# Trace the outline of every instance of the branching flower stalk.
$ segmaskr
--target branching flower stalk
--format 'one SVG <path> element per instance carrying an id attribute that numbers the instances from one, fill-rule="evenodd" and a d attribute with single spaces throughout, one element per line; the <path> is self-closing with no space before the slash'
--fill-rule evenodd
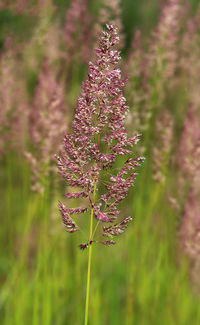
<path id="1" fill-rule="evenodd" d="M 115 47 L 119 41 L 117 30 L 112 24 L 109 24 L 106 31 L 102 32 L 96 52 L 96 63 L 89 62 L 88 78 L 82 85 L 82 90 L 78 100 L 72 127 L 72 133 L 65 136 L 62 150 L 57 157 L 59 172 L 69 186 L 81 189 L 72 193 L 66 193 L 65 196 L 69 199 L 79 199 L 85 203 L 84 207 L 72 208 L 66 207 L 63 203 L 59 203 L 59 207 L 63 221 L 67 231 L 70 233 L 78 232 L 80 228 L 77 223 L 72 219 L 72 215 L 82 214 L 90 210 L 90 223 L 89 238 L 78 246 L 83 250 L 89 248 L 87 287 L 85 317 L 85 325 L 87 325 L 88 316 L 90 278 L 92 247 L 95 244 L 102 244 L 107 246 L 116 244 L 113 238 L 124 232 L 132 218 L 128 216 L 114 223 L 120 212 L 117 207 L 121 201 L 125 198 L 128 193 L 129 189 L 133 185 L 137 174 L 135 170 L 145 158 L 141 157 L 133 158 L 131 148 L 140 139 L 140 134 L 137 134 L 132 137 L 128 137 L 124 124 L 128 109 L 122 90 L 124 88 L 126 80 L 122 78 L 120 69 L 118 67 L 120 56 Z M 94 229 L 92 228 L 96 219 L 96 224 Z M 119 168 L 119 161 L 122 163 Z"/>

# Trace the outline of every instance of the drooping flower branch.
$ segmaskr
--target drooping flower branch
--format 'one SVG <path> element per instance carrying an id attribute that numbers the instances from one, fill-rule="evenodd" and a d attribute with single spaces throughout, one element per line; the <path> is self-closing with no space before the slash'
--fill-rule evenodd
<path id="1" fill-rule="evenodd" d="M 64 223 L 68 232 L 78 231 L 79 229 L 71 216 L 75 214 L 81 214 L 91 209 L 92 221 L 94 216 L 97 221 L 97 228 L 100 223 L 111 223 L 111 226 L 103 226 L 101 235 L 110 239 L 100 241 L 104 245 L 114 244 L 113 237 L 123 232 L 132 217 L 126 217 L 119 222 L 113 223 L 120 211 L 117 208 L 118 204 L 125 198 L 128 193 L 129 188 L 133 186 L 136 175 L 135 167 L 136 169 L 144 159 L 143 157 L 136 158 L 132 158 L 131 147 L 140 139 L 140 133 L 129 138 L 124 125 L 125 118 L 128 110 L 127 104 L 122 92 L 126 81 L 122 78 L 120 69 L 117 66 L 120 60 L 119 52 L 115 48 L 119 40 L 116 28 L 111 24 L 107 26 L 107 31 L 103 31 L 99 41 L 99 46 L 96 50 L 96 63 L 89 62 L 88 78 L 82 85 L 82 90 L 78 100 L 73 123 L 73 130 L 71 134 L 65 136 L 62 150 L 57 158 L 58 164 L 59 172 L 65 180 L 67 184 L 72 187 L 81 188 L 80 192 L 69 193 L 65 194 L 67 198 L 85 198 L 87 204 L 82 208 L 71 209 L 60 203 L 59 206 Z M 87 243 L 79 245 L 81 249 L 85 248 L 97 241 L 93 235 L 93 228 Z M 124 157 L 124 164 L 119 168 L 115 168 L 118 155 Z M 100 186 L 104 185 L 105 193 L 100 193 Z"/>

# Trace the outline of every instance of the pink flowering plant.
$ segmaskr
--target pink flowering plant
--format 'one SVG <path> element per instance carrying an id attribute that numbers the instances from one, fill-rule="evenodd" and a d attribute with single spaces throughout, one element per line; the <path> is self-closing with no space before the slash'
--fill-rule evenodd
<path id="1" fill-rule="evenodd" d="M 124 217 L 121 221 L 117 221 L 120 212 L 118 208 L 119 203 L 127 196 L 129 189 L 133 185 L 137 174 L 135 170 L 145 158 L 141 157 L 133 158 L 131 149 L 133 145 L 137 143 L 141 135 L 136 133 L 133 137 L 128 137 L 124 124 L 128 108 L 122 90 L 124 88 L 126 80 L 122 78 L 120 69 L 117 67 L 120 60 L 119 52 L 114 48 L 119 41 L 117 30 L 113 25 L 106 25 L 107 30 L 102 32 L 96 52 L 96 63 L 89 62 L 88 78 L 82 85 L 82 90 L 76 108 L 71 134 L 65 136 L 64 141 L 63 148 L 57 158 L 59 171 L 69 186 L 77 188 L 75 192 L 64 194 L 69 199 L 81 199 L 85 203 L 84 207 L 71 208 L 59 202 L 59 207 L 66 230 L 71 234 L 80 230 L 79 226 L 71 217 L 83 213 L 90 210 L 90 225 L 89 234 L 87 242 L 80 244 L 81 249 L 89 248 L 87 293 L 86 302 L 85 324 L 87 324 L 91 259 L 93 244 L 98 243 L 105 245 L 111 245 L 115 244 L 114 238 L 118 235 L 124 232 L 132 218 L 130 216 Z M 101 224 L 102 226 L 97 238 L 95 238 L 96 230 Z M 94 226 L 95 218 L 97 224 Z M 118 166 L 122 161 L 122 166 Z"/>

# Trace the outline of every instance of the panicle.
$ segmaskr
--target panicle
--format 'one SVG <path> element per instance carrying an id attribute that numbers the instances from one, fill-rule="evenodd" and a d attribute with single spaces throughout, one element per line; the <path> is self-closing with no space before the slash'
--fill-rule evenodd
<path id="1" fill-rule="evenodd" d="M 23 80 L 19 66 L 17 58 L 17 50 L 12 43 L 12 39 L 7 38 L 4 44 L 4 48 L 0 54 L 0 100 L 1 104 L 0 113 L 0 155 L 4 153 L 5 149 L 8 149 L 8 146 L 17 150 L 22 153 L 24 144 L 23 142 L 24 134 L 26 130 L 24 126 L 27 116 L 25 108 L 26 99 L 25 92 L 22 82 L 16 83 L 17 75 L 22 80 Z"/>
<path id="2" fill-rule="evenodd" d="M 191 260 L 192 270 L 192 275 L 194 278 L 194 280 L 199 279 L 200 265 L 200 198 L 199 193 L 197 194 L 192 188 L 189 193 L 187 201 L 185 206 L 183 215 L 181 221 L 179 233 L 181 245 L 185 253 L 189 256 Z"/>
<path id="3" fill-rule="evenodd" d="M 176 69 L 178 57 L 177 47 L 177 43 L 179 38 L 180 27 L 180 23 L 182 15 L 183 8 L 181 4 L 181 0 L 168 0 L 167 4 L 164 7 L 160 19 L 156 32 L 154 34 L 154 41 L 152 45 L 152 60 L 156 62 L 158 70 L 163 70 L 162 72 L 165 78 L 171 78 L 174 74 Z"/>
<path id="4" fill-rule="evenodd" d="M 15 1 L 10 1 L 6 3 L 7 2 L 2 1 L 0 4 L 0 10 L 11 10 L 17 13 L 18 14 L 25 10 L 26 10 L 27 5 L 27 1 L 23 0 L 17 0 Z"/>
<path id="5" fill-rule="evenodd" d="M 191 274 L 195 282 L 199 278 L 200 266 L 200 203 L 200 126 L 200 115 L 199 111 L 200 99 L 199 87 L 200 77 L 199 48 L 200 34 L 200 22 L 199 24 L 200 5 L 199 9 L 194 17 L 190 18 L 186 23 L 186 29 L 183 34 L 181 42 L 181 53 L 180 68 L 185 89 L 187 89 L 186 98 L 188 105 L 183 125 L 183 127 L 180 139 L 179 148 L 176 159 L 179 175 L 179 202 L 183 207 L 183 212 L 181 216 L 179 232 L 181 246 L 186 254 L 188 255 L 191 261 Z M 185 201 L 182 200 L 183 197 Z"/>
<path id="6" fill-rule="evenodd" d="M 61 45 L 63 42 L 62 33 L 59 26 L 59 22 L 55 18 L 57 15 L 56 11 L 56 7 L 53 2 L 53 0 L 38 0 L 37 4 L 31 7 L 33 8 L 32 14 L 37 17 L 38 22 L 35 27 L 32 34 L 31 38 L 29 42 L 25 42 L 23 50 L 23 58 L 26 68 L 31 71 L 34 75 L 40 73 L 41 61 L 44 57 L 48 57 L 49 64 L 54 65 L 58 65 L 59 61 L 63 58 L 62 46 Z"/>
<path id="7" fill-rule="evenodd" d="M 44 179 L 54 168 L 53 166 L 55 149 L 61 147 L 60 142 L 66 128 L 66 119 L 65 121 L 66 106 L 64 100 L 64 93 L 63 88 L 56 80 L 54 74 L 48 61 L 48 59 L 44 59 L 35 92 L 32 104 L 30 108 L 29 121 L 29 129 L 31 144 L 33 148 L 32 152 L 25 153 L 26 157 L 31 165 L 32 173 L 32 181 L 33 185 L 32 188 L 34 191 L 41 192 L 44 190 Z"/>
<path id="8" fill-rule="evenodd" d="M 133 108 L 133 112 L 129 115 L 129 125 L 132 125 L 132 120 L 136 125 L 136 130 L 139 132 L 145 133 L 144 137 L 149 137 L 149 133 L 152 132 L 151 128 L 154 128 L 154 118 L 151 124 L 150 121 L 151 117 L 155 115 L 157 111 L 161 106 L 166 105 L 168 93 L 173 94 L 173 93 L 178 85 L 176 75 L 179 65 L 179 56 L 180 54 L 177 46 L 180 38 L 180 30 L 181 28 L 183 7 L 180 0 L 168 0 L 162 11 L 161 17 L 156 30 L 151 41 L 147 46 L 147 49 L 144 54 L 142 46 L 140 31 L 135 32 L 131 49 L 131 54 L 128 58 L 126 70 L 132 83 L 130 83 L 134 90 L 127 88 L 127 95 Z M 144 145 L 139 148 L 141 154 L 144 154 L 146 149 Z"/>
<path id="9" fill-rule="evenodd" d="M 184 212 L 182 215 L 180 225 L 180 241 L 183 248 L 186 253 L 190 258 L 192 267 L 191 272 L 195 282 L 198 277 L 200 269 L 200 203 L 200 136 L 200 130 L 199 123 L 200 119 L 199 108 L 200 99 L 199 88 L 200 77 L 199 50 L 199 33 L 200 29 L 199 18 L 200 9 L 195 16 L 187 22 L 187 28 L 183 36 L 182 43 L 182 57 L 180 63 L 187 91 L 188 108 L 186 114 L 180 140 L 179 149 L 177 156 L 177 162 L 179 170 L 179 176 L 180 186 L 186 198 L 186 204 L 184 204 Z"/>
<path id="10" fill-rule="evenodd" d="M 175 92 L 177 85 L 178 78 L 176 78 L 176 74 L 178 70 L 179 64 L 179 50 L 178 44 L 180 37 L 180 31 L 181 25 L 183 18 L 183 7 L 180 0 L 169 0 L 163 9 L 159 23 L 156 30 L 153 35 L 153 39 L 150 44 L 147 57 L 148 63 L 148 73 L 149 93 L 147 101 L 147 105 L 149 105 L 149 118 L 153 115 L 157 108 L 161 107 L 165 103 L 168 94 Z"/>
<path id="11" fill-rule="evenodd" d="M 132 137 L 128 137 L 124 124 L 128 109 L 125 98 L 122 91 L 125 85 L 126 80 L 122 78 L 120 69 L 118 67 L 120 59 L 120 54 L 115 48 L 119 41 L 117 29 L 110 23 L 102 33 L 96 51 L 96 62 L 89 62 L 88 69 L 88 76 L 82 85 L 82 90 L 77 102 L 74 119 L 72 126 L 72 133 L 65 136 L 62 149 L 57 159 L 59 172 L 69 186 L 73 187 L 80 188 L 81 192 L 67 193 L 65 197 L 72 198 L 81 198 L 82 202 L 84 197 L 85 207 L 73 209 L 69 208 L 65 210 L 68 214 L 75 214 L 85 212 L 87 208 L 93 211 L 93 215 L 96 220 L 97 226 L 102 223 L 112 223 L 118 216 L 120 212 L 117 208 L 118 204 L 125 198 L 136 177 L 135 169 L 144 161 L 143 157 L 131 158 L 131 147 L 139 141 L 141 135 L 137 134 Z M 110 236 L 122 233 L 126 229 L 128 222 L 132 219 L 128 217 L 110 227 L 103 227 L 101 237 L 109 233 Z M 117 156 L 124 156 L 124 164 L 119 168 L 114 168 Z M 79 248 L 84 249 L 96 242 L 92 236 L 85 244 L 81 244 Z M 97 241 L 105 245 L 114 244 L 112 241 Z M 102 186 L 104 189 L 102 194 Z"/>
<path id="12" fill-rule="evenodd" d="M 194 17 L 189 19 L 186 25 L 186 29 L 183 35 L 180 46 L 181 46 L 181 52 L 180 67 L 185 85 L 185 87 L 188 91 L 187 92 L 187 97 L 188 103 L 193 105 L 194 109 L 198 109 L 200 101 L 199 82 L 200 84 L 200 72 L 199 74 L 200 68 L 199 52 L 200 32 L 200 5 L 199 9 Z"/>
<path id="13" fill-rule="evenodd" d="M 200 135 L 199 126 L 199 105 L 200 101 L 199 88 L 200 77 L 199 50 L 200 30 L 199 17 L 200 9 L 193 18 L 189 18 L 186 22 L 186 29 L 183 34 L 181 42 L 181 54 L 180 67 L 182 74 L 184 85 L 187 90 L 186 98 L 188 105 L 185 117 L 179 145 L 179 149 L 176 157 L 176 161 L 178 165 L 180 175 L 179 180 L 181 184 L 181 188 L 185 189 L 189 183 L 189 188 L 193 188 L 194 192 L 199 186 L 200 179 L 199 168 L 199 157 L 200 159 L 199 148 Z"/>
<path id="14" fill-rule="evenodd" d="M 200 101 L 200 94 L 199 90 L 200 74 L 199 49 L 200 35 L 200 25 L 199 21 L 200 11 L 200 5 L 199 9 L 194 17 L 189 19 L 187 22 L 187 28 L 182 39 L 182 57 L 180 65 L 182 69 L 183 76 L 184 76 L 185 87 L 188 91 L 187 92 L 188 109 L 187 110 L 182 132 L 181 137 L 177 159 L 178 165 L 182 173 L 182 181 L 189 183 L 191 188 L 196 192 L 198 191 L 200 182 L 200 129 L 199 125 L 200 117 L 199 109 Z"/>
<path id="15" fill-rule="evenodd" d="M 188 111 L 185 120 L 181 137 L 177 159 L 178 165 L 181 171 L 182 177 L 183 182 L 189 183 L 191 188 L 196 192 L 198 192 L 200 188 L 200 129 L 199 124 L 200 118 L 199 114 L 195 109 L 195 108 L 192 104 L 188 107 Z"/>
<path id="16" fill-rule="evenodd" d="M 81 60 L 84 62 L 88 60 L 90 53 L 90 24 L 90 18 L 88 13 L 87 4 L 87 0 L 72 0 L 69 8 L 66 13 L 66 18 L 64 32 L 64 36 L 66 47 L 65 58 L 70 65 L 73 60 Z"/>
<path id="17" fill-rule="evenodd" d="M 119 0 L 103 0 L 102 6 L 100 10 L 98 18 L 99 20 L 95 27 L 95 34 L 98 36 L 101 30 L 101 26 L 107 24 L 108 22 L 112 24 L 117 27 L 119 36 L 120 38 L 119 43 L 119 47 L 121 50 L 124 46 L 125 40 L 124 41 L 123 27 L 121 21 L 121 14 L 122 16 L 121 7 L 121 1 Z"/>
<path id="18" fill-rule="evenodd" d="M 187 28 L 183 36 L 182 43 L 182 58 L 181 63 L 182 71 L 184 76 L 185 86 L 187 90 L 188 109 L 187 110 L 182 132 L 177 160 L 178 164 L 182 171 L 182 175 L 185 174 L 188 178 L 183 177 L 186 181 L 190 183 L 190 188 L 192 187 L 195 192 L 198 192 L 200 181 L 200 129 L 199 125 L 200 117 L 199 109 L 200 101 L 199 85 L 200 79 L 199 45 L 200 37 L 200 24 L 199 20 L 200 12 L 200 6 L 195 16 L 187 21 Z"/>
<path id="19" fill-rule="evenodd" d="M 167 168 L 169 158 L 172 145 L 173 137 L 173 121 L 172 117 L 168 111 L 164 110 L 161 114 L 158 115 L 155 126 L 156 132 L 157 141 L 153 148 L 152 156 L 153 158 L 153 179 L 159 182 L 164 182 L 165 180 L 165 172 Z"/>
<path id="20" fill-rule="evenodd" d="M 126 88 L 126 93 L 128 100 L 130 104 L 133 108 L 128 114 L 127 121 L 127 127 L 130 128 L 132 127 L 133 123 L 137 132 L 144 132 L 148 127 L 148 123 L 150 115 L 149 110 L 149 105 L 148 101 L 149 97 L 149 85 L 148 81 L 149 75 L 148 62 L 148 58 L 143 49 L 142 44 L 141 32 L 138 28 L 134 32 L 131 47 L 129 51 L 127 60 L 125 66 L 125 72 L 128 76 L 129 82 Z M 141 146 L 135 150 L 140 150 L 140 154 L 144 152 L 144 148 Z"/>
<path id="21" fill-rule="evenodd" d="M 34 1 L 20 0 L 12 0 L 8 1 L 2 1 L 0 4 L 0 9 L 12 10 L 14 13 L 19 14 L 24 14 L 32 15 L 36 16 L 43 8 L 47 9 L 47 6 L 52 5 L 53 7 L 53 0 L 39 0 L 32 2 Z"/>

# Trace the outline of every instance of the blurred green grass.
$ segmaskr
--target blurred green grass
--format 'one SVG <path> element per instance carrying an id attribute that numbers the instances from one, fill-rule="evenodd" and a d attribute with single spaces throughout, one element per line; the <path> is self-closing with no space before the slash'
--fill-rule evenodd
<path id="1" fill-rule="evenodd" d="M 181 324 L 199 324 L 200 318 L 199 299 L 191 285 L 188 275 L 188 268 L 187 261 L 177 258 L 178 250 L 177 235 L 177 222 L 172 209 L 165 201 L 165 186 L 153 183 L 147 161 L 137 180 L 136 185 L 124 207 L 124 211 L 134 215 L 134 220 L 125 236 L 121 237 L 117 245 L 111 248 L 96 246 L 93 253 L 92 280 L 90 311 L 90 324 Z M 27 165 L 18 164 L 18 158 L 11 156 L 11 162 L 16 162 L 8 167 L 13 177 L 8 181 L 7 176 L 2 175 L 1 206 L 5 214 L 0 232 L 1 240 L 0 276 L 2 287 L 0 299 L 1 323 L 6 325 L 21 324 L 83 324 L 83 318 L 87 261 L 87 253 L 78 250 L 77 246 L 80 241 L 77 234 L 73 237 L 67 235 L 60 224 L 60 220 L 57 209 L 53 208 L 53 214 L 49 212 L 52 201 L 50 192 L 44 199 L 23 189 L 28 186 L 29 181 Z M 54 197 L 55 203 L 60 198 Z"/>
<path id="2" fill-rule="evenodd" d="M 2 287 L 0 297 L 0 323 L 6 325 L 42 324 L 47 325 L 77 325 L 83 323 L 87 262 L 87 252 L 79 251 L 77 247 L 79 241 L 78 234 L 71 238 L 63 229 L 57 209 L 57 203 L 60 198 L 60 194 L 47 189 L 44 197 L 30 192 L 30 174 L 28 164 L 17 154 L 9 152 L 1 163 L 0 176 L 0 195 L 1 217 L 0 240 L 0 281 Z M 109 248 L 100 246 L 94 247 L 92 271 L 92 283 L 90 305 L 90 324 L 97 325 L 152 325 L 189 325 L 200 325 L 200 318 L 199 297 L 192 285 L 188 274 L 188 261 L 178 257 L 177 222 L 175 212 L 165 200 L 167 188 L 166 184 L 158 184 L 152 180 L 151 157 L 147 156 L 147 160 L 141 169 L 134 188 L 123 206 L 124 213 L 134 215 L 134 220 L 126 234 L 121 237 L 117 245 Z M 123 4 L 123 19 L 127 40 L 127 49 L 130 44 L 133 27 L 140 27 L 148 36 L 157 20 L 159 4 L 157 1 L 146 2 L 126 0 Z M 32 20 L 25 15 L 16 15 L 9 11 L 1 11 L 0 16 L 0 38 L 2 43 L 7 35 L 14 35 L 18 41 L 30 38 L 33 30 L 37 24 L 37 20 Z M 171 173 L 167 171 L 167 178 L 168 186 L 174 186 Z M 66 3 L 57 1 L 61 17 Z M 179 126 L 180 113 L 176 113 L 175 120 Z M 198 1 L 192 1 L 193 9 L 197 5 Z M 32 76 L 26 76 L 28 80 Z"/>

